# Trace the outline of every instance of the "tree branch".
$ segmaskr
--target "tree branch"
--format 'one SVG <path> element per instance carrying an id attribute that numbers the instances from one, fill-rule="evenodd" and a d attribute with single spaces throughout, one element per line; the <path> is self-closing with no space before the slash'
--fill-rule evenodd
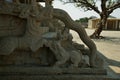
<path id="1" fill-rule="evenodd" d="M 76 3 L 80 4 L 79 3 L 83 5 L 87 8 L 90 9 L 90 8 L 99 14 L 100 14 L 100 12 L 96 6 L 95 5 L 94 3 L 92 6 L 92 4 L 87 1 L 89 0 L 69 0 L 68 2 L 64 2 L 65 4 L 68 3 L 73 3 L 78 4 Z"/>
<path id="2" fill-rule="evenodd" d="M 106 12 L 106 4 L 107 0 L 101 0 L 101 7 L 102 11 Z"/>
<path id="3" fill-rule="evenodd" d="M 107 9 L 108 10 L 108 14 L 111 14 L 115 9 L 120 8 L 120 3 L 117 3 Z"/>
<path id="4" fill-rule="evenodd" d="M 85 3 L 89 6 L 87 7 L 89 7 L 99 14 L 100 14 L 100 12 L 97 7 L 94 6 L 96 5 L 93 5 L 88 2 Z"/>

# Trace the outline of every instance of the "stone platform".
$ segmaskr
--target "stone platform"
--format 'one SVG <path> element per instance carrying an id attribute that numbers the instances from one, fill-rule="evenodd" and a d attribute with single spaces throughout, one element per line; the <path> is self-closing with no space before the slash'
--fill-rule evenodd
<path id="1" fill-rule="evenodd" d="M 16 67 L 11 66 L 9 67 L 0 67 L 0 75 L 20 75 L 22 74 L 25 75 L 23 74 L 28 75 L 53 75 L 68 74 L 76 74 L 85 75 L 83 74 L 90 75 L 107 75 L 107 73 L 105 69 L 98 69 L 84 68 L 64 68 L 50 67 L 31 67 L 33 66 L 29 67 L 28 66 L 22 67 L 18 66 Z"/>
<path id="2" fill-rule="evenodd" d="M 83 68 L 63 68 L 47 67 L 42 67 L 36 66 L 38 67 L 30 66 L 23 66 L 25 67 L 17 66 L 8 66 L 10 67 L 6 66 L 6 67 L 4 66 L 2 67 L 0 67 L 0 80 L 117 80 L 119 79 L 115 79 L 107 75 L 107 73 L 105 69 L 99 69 Z"/>

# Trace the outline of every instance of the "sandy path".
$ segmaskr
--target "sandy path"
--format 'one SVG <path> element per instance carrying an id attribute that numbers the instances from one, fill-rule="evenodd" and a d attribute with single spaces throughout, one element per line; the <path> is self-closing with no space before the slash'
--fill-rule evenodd
<path id="1" fill-rule="evenodd" d="M 107 38 L 103 39 L 95 40 L 94 38 L 94 41 L 97 46 L 98 51 L 102 53 L 103 56 L 104 54 L 104 57 L 109 64 L 109 67 L 113 70 L 115 70 L 113 71 L 119 75 L 120 75 L 120 31 L 103 31 L 101 35 Z M 72 31 L 71 32 L 74 37 L 73 41 L 75 41 L 79 43 L 82 43 L 80 39 L 79 38 L 78 34 L 76 32 Z M 90 29 L 86 29 L 88 35 L 92 34 L 94 31 L 95 30 Z"/>

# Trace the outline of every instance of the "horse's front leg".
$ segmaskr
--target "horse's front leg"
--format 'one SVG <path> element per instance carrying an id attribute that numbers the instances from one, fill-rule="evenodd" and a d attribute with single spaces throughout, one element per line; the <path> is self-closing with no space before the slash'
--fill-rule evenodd
<path id="1" fill-rule="evenodd" d="M 18 41 L 17 40 L 16 38 L 12 37 L 7 37 L 9 38 L 5 38 L 0 41 L 0 55 L 8 55 L 12 53 L 15 49 Z"/>

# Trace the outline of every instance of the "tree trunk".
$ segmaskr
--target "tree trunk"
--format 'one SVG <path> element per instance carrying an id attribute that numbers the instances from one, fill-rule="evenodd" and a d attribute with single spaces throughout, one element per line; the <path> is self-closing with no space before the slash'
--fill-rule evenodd
<path id="1" fill-rule="evenodd" d="M 101 16 L 101 18 L 97 24 L 96 26 L 97 26 L 93 34 L 89 36 L 91 37 L 89 38 L 99 38 L 97 39 L 102 38 L 104 37 L 100 36 L 100 35 L 103 29 L 103 27 L 105 27 L 107 20 L 107 16 Z"/>

